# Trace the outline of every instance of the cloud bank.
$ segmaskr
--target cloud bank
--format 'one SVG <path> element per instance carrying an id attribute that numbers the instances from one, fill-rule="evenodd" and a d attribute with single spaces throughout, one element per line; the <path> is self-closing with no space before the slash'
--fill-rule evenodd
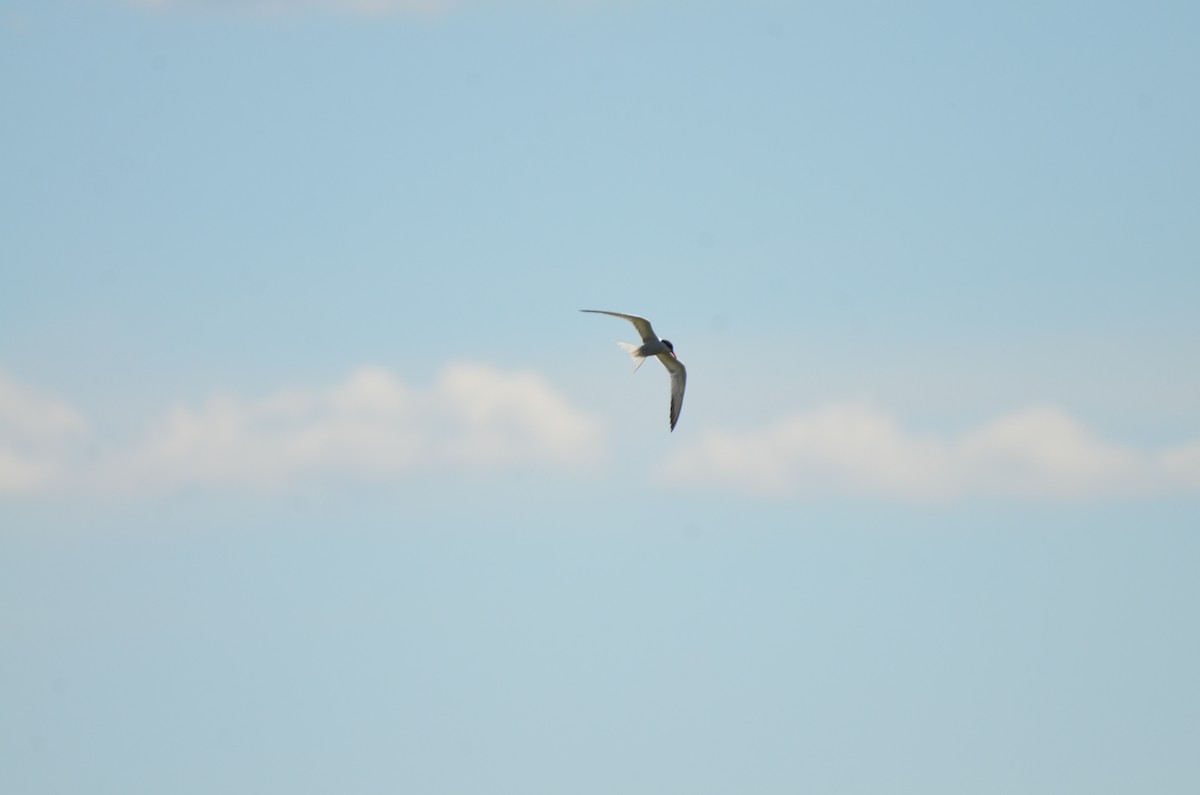
<path id="1" fill-rule="evenodd" d="M 1037 406 L 1003 416 L 955 435 L 908 431 L 886 412 L 860 403 L 838 403 L 808 412 L 798 412 L 763 427 L 738 430 L 715 429 L 704 432 L 699 441 L 670 455 L 658 468 L 659 478 L 674 485 L 724 488 L 747 493 L 783 497 L 862 495 L 913 501 L 934 501 L 973 496 L 993 496 L 1023 499 L 1080 500 L 1110 495 L 1130 495 L 1200 490 L 1200 441 L 1158 452 L 1144 452 L 1107 441 L 1055 406 Z"/>
<path id="2" fill-rule="evenodd" d="M 0 495 L 27 493 L 48 487 L 65 476 L 66 462 L 71 447 L 88 434 L 88 426 L 81 414 L 65 401 L 20 384 L 0 369 Z"/>
<path id="3" fill-rule="evenodd" d="M 0 381 L 0 438 L 0 488 L 10 493 L 34 493 L 58 487 L 121 493 L 169 489 L 189 485 L 274 489 L 306 477 L 328 475 L 385 481 L 416 472 L 486 472 L 513 469 L 586 469 L 599 464 L 604 450 L 602 426 L 598 419 L 576 408 L 537 373 L 506 372 L 483 364 L 446 365 L 430 387 L 413 387 L 383 367 L 362 367 L 337 384 L 318 388 L 288 388 L 260 398 L 247 399 L 231 393 L 217 393 L 199 406 L 180 403 L 152 422 L 144 437 L 132 446 L 75 469 L 67 468 L 60 440 L 79 437 L 86 427 L 79 415 L 62 402 L 38 397 L 11 381 Z M 31 441 L 24 449 L 12 446 L 24 436 Z"/>
<path id="4" fill-rule="evenodd" d="M 309 479 L 336 478 L 387 483 L 424 473 L 455 475 L 513 471 L 594 473 L 606 463 L 607 435 L 602 420 L 578 408 L 537 372 L 505 371 L 478 362 L 447 364 L 430 384 L 414 385 L 384 367 L 363 367 L 329 385 L 283 388 L 255 398 L 219 391 L 200 403 L 180 402 L 150 420 L 137 440 L 117 450 L 96 440 L 83 414 L 65 400 L 21 384 L 0 370 L 0 499 L 36 494 L 95 493 L 132 496 L 196 486 L 218 489 L 276 490 Z M 1102 497 L 1200 493 L 1200 439 L 1149 452 L 1107 440 L 1060 408 L 1043 404 L 1010 413 L 953 434 L 915 431 L 870 403 L 838 402 L 747 429 L 709 428 L 649 468 L 667 485 L 787 499 L 843 495 L 926 503 L 982 496 L 1021 500 L 1088 500 Z"/>

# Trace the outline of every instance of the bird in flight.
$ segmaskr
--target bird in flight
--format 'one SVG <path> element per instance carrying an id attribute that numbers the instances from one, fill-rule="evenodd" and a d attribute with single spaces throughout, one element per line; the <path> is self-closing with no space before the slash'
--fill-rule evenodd
<path id="1" fill-rule="evenodd" d="M 671 431 L 673 431 L 678 420 L 683 400 L 686 381 L 686 369 L 675 355 L 672 343 L 668 340 L 660 340 L 653 330 L 649 321 L 641 317 L 629 314 L 600 310 L 579 310 L 584 312 L 610 315 L 625 319 L 632 323 L 642 339 L 642 345 L 637 345 L 621 342 L 616 343 L 631 356 L 635 363 L 635 373 L 645 359 L 655 355 L 669 372 L 671 380 L 671 396 L 669 418 Z"/>

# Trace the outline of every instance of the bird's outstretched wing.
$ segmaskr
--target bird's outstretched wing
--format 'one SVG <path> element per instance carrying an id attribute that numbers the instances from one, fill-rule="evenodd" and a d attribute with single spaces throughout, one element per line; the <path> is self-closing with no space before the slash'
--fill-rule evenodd
<path id="1" fill-rule="evenodd" d="M 671 380 L 670 423 L 670 428 L 672 432 L 680 415 L 686 383 L 686 370 L 683 364 L 671 353 L 664 353 L 657 356 L 669 372 Z"/>
<path id="2" fill-rule="evenodd" d="M 653 341 L 657 341 L 658 337 L 653 330 L 649 321 L 644 318 L 630 314 L 601 310 L 587 310 L 585 309 L 580 312 L 604 314 L 625 319 L 631 322 L 641 337 L 644 343 Z"/>

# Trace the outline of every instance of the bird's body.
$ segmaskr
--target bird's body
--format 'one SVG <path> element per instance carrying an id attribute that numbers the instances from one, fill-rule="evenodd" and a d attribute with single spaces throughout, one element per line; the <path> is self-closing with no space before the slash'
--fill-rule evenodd
<path id="1" fill-rule="evenodd" d="M 664 365 L 671 377 L 670 428 L 673 432 L 681 410 L 686 380 L 686 369 L 675 355 L 672 343 L 668 340 L 658 338 L 648 320 L 639 316 L 602 310 L 579 310 L 584 312 L 610 315 L 628 320 L 632 323 L 642 339 L 641 345 L 620 342 L 616 343 L 634 359 L 636 372 L 646 358 L 655 357 Z"/>

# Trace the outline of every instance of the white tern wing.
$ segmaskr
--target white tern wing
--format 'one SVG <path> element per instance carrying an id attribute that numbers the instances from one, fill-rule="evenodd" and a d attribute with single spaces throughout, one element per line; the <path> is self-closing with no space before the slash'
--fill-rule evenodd
<path id="1" fill-rule="evenodd" d="M 579 310 L 583 312 L 604 314 L 625 319 L 631 322 L 641 337 L 644 343 L 658 340 L 657 336 L 653 330 L 649 321 L 644 318 L 630 314 L 601 310 Z"/>
<path id="2" fill-rule="evenodd" d="M 680 415 L 686 383 L 686 370 L 683 364 L 671 353 L 664 353 L 657 356 L 669 372 L 671 380 L 670 423 L 670 429 L 673 431 Z"/>

